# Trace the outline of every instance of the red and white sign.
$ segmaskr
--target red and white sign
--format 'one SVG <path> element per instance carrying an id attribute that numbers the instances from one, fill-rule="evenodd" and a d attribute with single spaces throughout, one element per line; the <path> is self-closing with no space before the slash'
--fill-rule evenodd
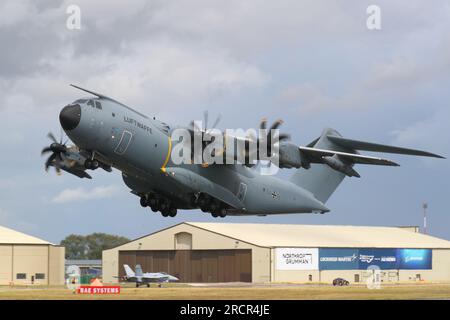
<path id="1" fill-rule="evenodd" d="M 77 290 L 78 295 L 79 294 L 120 294 L 120 286 L 79 286 Z"/>

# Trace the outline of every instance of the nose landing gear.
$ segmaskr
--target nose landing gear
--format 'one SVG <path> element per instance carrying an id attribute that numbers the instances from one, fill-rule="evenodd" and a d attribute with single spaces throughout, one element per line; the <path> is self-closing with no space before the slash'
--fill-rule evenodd
<path id="1" fill-rule="evenodd" d="M 88 169 L 94 170 L 98 169 L 100 165 L 98 161 L 94 159 L 93 160 L 89 159 L 86 159 L 85 163 L 84 164 L 85 168 Z"/>

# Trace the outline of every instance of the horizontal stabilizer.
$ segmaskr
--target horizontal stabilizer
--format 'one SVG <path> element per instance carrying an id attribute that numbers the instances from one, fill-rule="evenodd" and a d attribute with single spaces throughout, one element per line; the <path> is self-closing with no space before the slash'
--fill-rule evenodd
<path id="1" fill-rule="evenodd" d="M 349 153 L 338 151 L 332 150 L 328 150 L 306 147 L 299 147 L 301 153 L 307 156 L 311 163 L 323 163 L 323 157 L 327 157 L 331 156 L 336 155 L 341 159 L 350 163 L 361 164 L 377 165 L 390 166 L 399 166 L 398 164 L 390 160 L 385 159 L 376 157 L 366 156 L 358 154 Z"/>
<path id="2" fill-rule="evenodd" d="M 348 139 L 342 137 L 331 135 L 327 135 L 327 138 L 335 144 L 347 149 L 359 150 L 363 150 L 367 151 L 389 153 L 400 154 L 431 157 L 444 158 L 442 156 L 428 152 L 424 151 L 406 148 L 392 146 L 360 141 Z"/>

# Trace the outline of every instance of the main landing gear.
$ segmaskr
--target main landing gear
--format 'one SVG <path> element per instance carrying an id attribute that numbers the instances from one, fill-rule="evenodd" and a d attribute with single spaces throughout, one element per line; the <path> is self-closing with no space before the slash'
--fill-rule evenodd
<path id="1" fill-rule="evenodd" d="M 158 196 L 155 194 L 150 194 L 142 196 L 141 195 L 140 202 L 141 206 L 144 207 L 150 207 L 153 212 L 155 212 L 160 211 L 163 217 L 175 217 L 177 213 L 177 208 L 168 199 Z"/>
<path id="2" fill-rule="evenodd" d="M 210 212 L 212 216 L 212 217 L 216 218 L 219 217 L 223 218 L 226 217 L 227 213 L 226 209 L 225 204 L 218 200 L 206 194 L 203 193 L 198 196 L 196 203 L 203 212 Z"/>

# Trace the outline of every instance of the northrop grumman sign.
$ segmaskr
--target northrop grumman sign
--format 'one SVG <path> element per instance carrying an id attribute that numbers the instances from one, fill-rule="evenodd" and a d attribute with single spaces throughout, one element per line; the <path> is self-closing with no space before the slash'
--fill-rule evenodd
<path id="1" fill-rule="evenodd" d="M 319 252 L 318 248 L 276 248 L 276 268 L 279 270 L 318 270 L 319 260 L 318 258 Z"/>

